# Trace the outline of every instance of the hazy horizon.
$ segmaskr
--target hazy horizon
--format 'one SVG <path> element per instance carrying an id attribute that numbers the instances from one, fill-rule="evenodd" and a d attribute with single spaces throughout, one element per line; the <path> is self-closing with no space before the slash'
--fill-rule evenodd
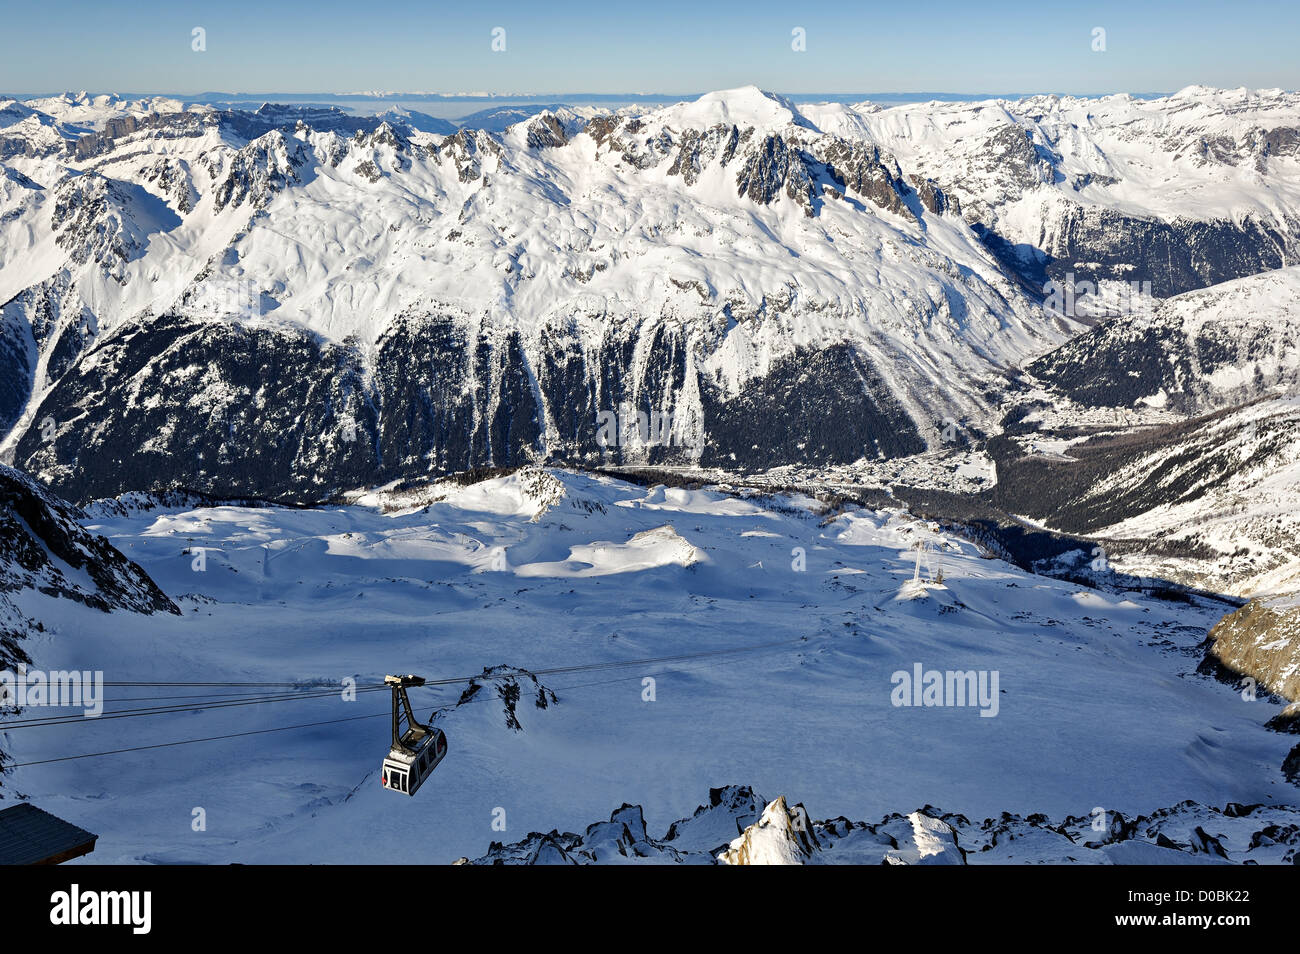
<path id="1" fill-rule="evenodd" d="M 811 10 L 773 2 L 705 5 L 668 0 L 645 9 L 614 9 L 588 2 L 560 2 L 544 7 L 519 3 L 448 9 L 399 0 L 373 12 L 333 0 L 293 0 L 273 5 L 234 0 L 218 9 L 202 3 L 145 0 L 126 8 L 54 0 L 8 11 L 0 46 L 0 89 L 19 92 L 58 89 L 221 91 L 242 90 L 363 92 L 380 90 L 447 91 L 599 90 L 639 91 L 728 89 L 748 83 L 801 96 L 828 90 L 944 91 L 963 96 L 1003 90 L 1070 90 L 1086 96 L 1114 91 L 1175 90 L 1188 86 L 1300 88 L 1300 63 L 1294 55 L 1300 9 L 1268 0 L 1241 0 L 1228 11 L 1207 0 L 1135 4 L 1099 0 L 1082 9 L 1003 0 L 974 7 L 951 0 L 920 0 L 906 7 L 830 0 Z"/>

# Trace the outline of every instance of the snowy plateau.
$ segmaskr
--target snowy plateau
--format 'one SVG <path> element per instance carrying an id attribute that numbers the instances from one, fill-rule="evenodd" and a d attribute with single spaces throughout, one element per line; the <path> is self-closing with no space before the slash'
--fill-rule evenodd
<path id="1" fill-rule="evenodd" d="M 1300 859 L 1300 93 L 1191 87 L 1161 98 L 1040 96 L 979 102 L 808 104 L 746 86 L 667 106 L 524 108 L 480 129 L 398 109 L 368 117 L 321 105 L 224 109 L 172 99 L 80 94 L 0 102 L 0 671 L 102 673 L 103 714 L 0 700 L 0 806 L 23 798 L 100 835 L 93 862 L 889 864 L 1273 864 Z M 447 736 L 449 753 L 412 799 L 380 784 L 390 716 L 385 674 L 423 674 L 410 699 Z"/>

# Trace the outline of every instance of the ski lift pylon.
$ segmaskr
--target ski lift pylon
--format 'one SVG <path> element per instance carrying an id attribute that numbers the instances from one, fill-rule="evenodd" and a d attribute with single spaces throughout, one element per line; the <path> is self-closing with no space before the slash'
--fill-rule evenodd
<path id="1" fill-rule="evenodd" d="M 446 735 L 439 728 L 416 722 L 406 690 L 410 687 L 424 686 L 426 680 L 422 677 L 408 674 L 403 676 L 386 675 L 384 682 L 392 689 L 391 749 L 381 766 L 381 783 L 385 788 L 412 796 L 447 754 Z"/>

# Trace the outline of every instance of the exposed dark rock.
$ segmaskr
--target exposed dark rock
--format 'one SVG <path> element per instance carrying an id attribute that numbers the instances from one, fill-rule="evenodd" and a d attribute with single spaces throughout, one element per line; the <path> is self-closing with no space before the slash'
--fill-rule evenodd
<path id="1" fill-rule="evenodd" d="M 1178 219 L 1171 221 L 1128 215 L 1114 210 L 1081 205 L 1067 207 L 1040 248 L 1048 258 L 1046 272 L 1055 282 L 1104 280 L 1149 283 L 1153 297 L 1164 298 L 1283 266 L 1283 249 L 1290 260 L 1300 250 L 1294 235 L 1280 230 L 1276 223 L 1264 224 L 1249 216 L 1240 221 Z"/>
<path id="2" fill-rule="evenodd" d="M 450 157 L 457 169 L 459 180 L 465 184 L 483 177 L 483 156 L 500 156 L 501 146 L 489 133 L 480 130 L 462 129 L 454 135 L 446 138 L 436 147 L 439 157 Z"/>
<path id="3" fill-rule="evenodd" d="M 734 156 L 740 136 L 737 126 L 717 124 L 705 131 L 690 129 L 683 132 L 677 154 L 668 171 L 668 175 L 681 175 L 686 185 L 695 185 L 703 169 L 716 159 L 720 165 L 725 167 Z"/>
<path id="4" fill-rule="evenodd" d="M 1300 745 L 1296 745 L 1288 754 L 1281 767 L 1283 773 L 1287 780 L 1297 785 L 1300 785 Z"/>
<path id="5" fill-rule="evenodd" d="M 567 133 L 557 117 L 548 113 L 532 119 L 528 124 L 526 141 L 529 148 L 536 149 L 562 146 L 568 142 Z"/>
<path id="6" fill-rule="evenodd" d="M 1026 369 L 1081 404 L 1102 407 L 1130 407 L 1140 398 L 1164 394 L 1170 408 L 1188 414 L 1246 402 L 1281 387 L 1300 388 L 1300 365 L 1295 338 L 1285 317 L 1285 303 L 1274 312 L 1254 313 L 1248 297 L 1239 308 L 1230 308 L 1196 323 L 1192 331 L 1185 330 L 1183 317 L 1176 310 L 1160 307 L 1153 316 L 1123 316 L 1104 322 L 1027 365 Z M 1241 382 L 1232 388 L 1211 386 L 1214 380 L 1228 371 Z M 1212 310 L 1217 303 L 1208 299 L 1204 307 Z"/>
<path id="7" fill-rule="evenodd" d="M 180 611 L 139 566 L 128 560 L 104 538 L 84 530 L 78 521 L 85 515 L 20 472 L 0 464 L 0 592 L 31 589 L 53 596 L 74 600 L 103 611 L 125 609 L 143 613 L 165 612 L 176 613 Z"/>
<path id="8" fill-rule="evenodd" d="M 20 416 L 30 393 L 33 375 L 35 371 L 36 345 L 27 322 L 21 321 L 7 308 L 0 308 L 0 368 L 6 369 L 0 376 L 0 434 L 7 433 Z"/>
<path id="9" fill-rule="evenodd" d="M 356 164 L 355 170 L 358 175 L 373 183 L 378 182 L 382 175 L 380 170 L 372 160 L 364 160 Z"/>
<path id="10" fill-rule="evenodd" d="M 812 180 L 799 148 L 774 135 L 768 135 L 748 155 L 736 176 L 737 194 L 762 205 L 768 205 L 782 192 L 803 208 L 805 215 L 811 217 L 814 213 Z"/>
<path id="11" fill-rule="evenodd" d="M 376 416 L 355 357 L 347 348 L 322 344 L 305 332 L 247 327 L 237 323 L 196 321 L 171 315 L 142 326 L 130 325 L 100 341 L 94 352 L 101 360 L 78 363 L 37 409 L 36 419 L 57 421 L 57 433 L 47 442 L 39 429 L 29 430 L 19 442 L 15 454 L 65 496 L 79 500 L 113 496 L 129 490 L 159 490 L 180 486 L 224 496 L 316 496 L 343 483 L 360 483 L 379 472 L 378 448 L 374 439 Z M 128 380 L 143 400 L 134 405 L 117 397 Z M 198 394 L 209 395 L 202 414 L 193 413 Z"/>
<path id="12" fill-rule="evenodd" d="M 236 153 L 214 191 L 214 207 L 217 212 L 229 207 L 239 208 L 247 203 L 251 209 L 262 209 L 273 195 L 283 190 L 289 183 L 301 181 L 298 172 L 308 161 L 309 149 L 302 141 L 286 137 L 276 129 L 243 147 Z"/>
<path id="13" fill-rule="evenodd" d="M 830 176 L 849 190 L 867 199 L 880 208 L 914 219 L 916 214 L 906 201 L 915 192 L 906 182 L 896 162 L 882 153 L 876 145 L 833 139 L 817 151 L 818 158 L 825 162 Z M 927 186 L 936 211 L 947 205 L 942 193 L 931 184 Z"/>
<path id="14" fill-rule="evenodd" d="M 960 217 L 961 211 L 960 203 L 955 196 L 950 196 L 943 192 L 932 179 L 909 175 L 908 180 L 912 185 L 924 207 L 933 214 L 942 214 L 950 212 Z"/>

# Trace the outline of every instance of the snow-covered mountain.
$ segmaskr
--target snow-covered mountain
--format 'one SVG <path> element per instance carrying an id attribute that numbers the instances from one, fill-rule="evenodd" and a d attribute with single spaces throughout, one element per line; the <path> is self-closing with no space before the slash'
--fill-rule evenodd
<path id="1" fill-rule="evenodd" d="M 363 861 L 815 863 L 1296 861 L 1299 768 L 1295 591 L 1300 590 L 1300 272 L 1300 94 L 1193 87 L 1163 99 L 1039 97 L 971 103 L 805 105 L 747 86 L 664 107 L 495 109 L 458 128 L 397 108 L 369 118 L 322 105 L 230 109 L 87 93 L 0 104 L 0 458 L 0 549 L 0 663 L 104 672 L 110 710 L 139 702 L 114 681 L 271 683 L 297 699 L 181 712 L 78 725 L 71 754 L 129 750 L 70 762 L 67 729 L 2 721 L 3 797 L 30 796 L 101 834 L 98 858 L 113 861 Z M 375 781 L 389 711 L 319 689 L 412 671 L 450 680 L 415 693 L 451 741 L 451 753 L 394 827 L 394 796 Z M 187 826 L 195 804 L 219 821 L 202 834 Z"/>
<path id="2" fill-rule="evenodd" d="M 1143 405 L 1191 414 L 1242 404 L 1273 393 L 1300 393 L 1300 266 L 1291 266 L 1164 299 L 1148 313 L 1110 319 L 1026 366 L 1028 371 L 1072 400 L 1089 407 L 1131 407 Z"/>
<path id="3" fill-rule="evenodd" d="M 1002 436 L 990 442 L 999 481 L 985 496 L 1009 512 L 1022 514 L 1048 527 L 1093 538 L 1109 554 L 1106 562 L 1126 571 L 1245 596 L 1283 593 L 1300 589 L 1300 397 L 1269 398 L 1184 421 L 1146 426 L 1076 429 L 1071 437 L 1037 430 L 1013 437 Z M 1079 554 L 1081 564 L 1093 562 L 1096 553 Z"/>
<path id="4" fill-rule="evenodd" d="M 35 596 L 70 601 L 95 610 L 104 617 L 116 611 L 147 614 L 180 611 L 140 567 L 125 557 L 102 536 L 86 531 L 81 523 L 88 515 L 49 493 L 43 486 L 11 468 L 0 464 L 0 671 L 11 672 L 32 660 L 24 644 L 28 638 L 45 630 L 40 614 L 31 612 L 30 599 Z"/>
<path id="5" fill-rule="evenodd" d="M 1278 90 L 1221 90 L 1195 85 L 1168 97 L 1146 100 L 1123 94 L 1097 98 L 1037 96 L 1015 101 L 910 104 L 887 109 L 831 106 L 805 110 L 825 128 L 859 129 L 960 200 L 965 214 L 1012 266 L 1039 287 L 1045 276 L 1060 282 L 1150 283 L 1151 295 L 1161 298 L 1275 268 L 1297 260 L 1300 207 L 1300 94 Z"/>
<path id="6" fill-rule="evenodd" d="M 1052 349 L 1084 326 L 1042 307 L 943 187 L 894 155 L 870 124 L 880 111 L 796 107 L 780 97 L 747 87 L 664 108 L 603 114 L 563 109 L 535 115 L 497 135 L 468 128 L 448 137 L 326 109 L 265 106 L 254 112 L 156 109 L 157 104 L 59 102 L 42 129 L 53 130 L 99 104 L 104 117 L 94 132 L 10 150 L 0 209 L 0 351 L 12 371 L 0 407 L 13 459 L 76 499 L 168 482 L 229 493 L 317 494 L 341 487 L 546 455 L 576 459 L 678 459 L 734 467 L 901 457 L 940 443 L 945 420 L 994 420 L 1001 369 Z M 598 432 L 602 412 L 630 419 L 615 447 Z M 18 143 L 27 116 L 6 131 Z"/>
<path id="7" fill-rule="evenodd" d="M 33 590 L 58 598 L 69 599 L 104 612 L 123 610 L 141 613 L 177 612 L 176 608 L 140 567 L 126 558 L 103 537 L 86 531 L 82 525 L 88 515 L 58 498 L 36 482 L 9 467 L 0 464 L 0 593 Z"/>

